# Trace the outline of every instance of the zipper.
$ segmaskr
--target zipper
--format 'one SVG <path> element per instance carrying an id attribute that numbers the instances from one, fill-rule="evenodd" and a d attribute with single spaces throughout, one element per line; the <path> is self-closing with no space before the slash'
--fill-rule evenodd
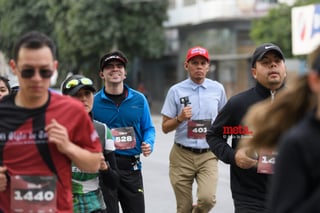
<path id="1" fill-rule="evenodd" d="M 270 89 L 271 98 L 271 102 L 273 102 L 276 92 L 277 91 L 271 91 Z"/>

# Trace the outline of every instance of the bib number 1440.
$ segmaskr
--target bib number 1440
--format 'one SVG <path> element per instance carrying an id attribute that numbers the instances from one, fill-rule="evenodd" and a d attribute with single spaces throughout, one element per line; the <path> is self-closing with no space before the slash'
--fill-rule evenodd
<path id="1" fill-rule="evenodd" d="M 36 201 L 40 202 L 47 201 L 52 201 L 54 198 L 54 192 L 52 191 L 27 190 L 15 190 L 14 193 L 14 198 L 16 201 L 20 201 L 24 200 L 29 201 Z"/>

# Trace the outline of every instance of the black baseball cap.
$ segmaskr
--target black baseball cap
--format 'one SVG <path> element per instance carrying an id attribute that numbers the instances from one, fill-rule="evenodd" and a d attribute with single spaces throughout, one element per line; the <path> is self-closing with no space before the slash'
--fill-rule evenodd
<path id="1" fill-rule="evenodd" d="M 255 67 L 255 63 L 260 60 L 261 60 L 264 55 L 268 52 L 270 51 L 274 51 L 277 52 L 282 59 L 285 60 L 284 54 L 283 53 L 279 46 L 276 45 L 272 43 L 264 43 L 256 48 L 252 56 L 251 62 L 251 66 L 252 68 Z"/>
<path id="2" fill-rule="evenodd" d="M 101 57 L 100 62 L 100 71 L 102 71 L 105 66 L 109 63 L 114 60 L 117 60 L 123 63 L 123 64 L 125 67 L 128 62 L 128 60 L 124 53 L 118 50 L 114 51 L 112 51 L 107 53 Z"/>
<path id="3" fill-rule="evenodd" d="M 93 84 L 93 81 L 90 79 L 84 76 L 80 75 L 73 75 L 69 77 L 62 83 L 61 90 L 62 90 L 62 94 L 66 95 L 75 96 L 80 89 L 84 88 L 89 90 L 93 92 L 93 94 L 96 90 Z"/>

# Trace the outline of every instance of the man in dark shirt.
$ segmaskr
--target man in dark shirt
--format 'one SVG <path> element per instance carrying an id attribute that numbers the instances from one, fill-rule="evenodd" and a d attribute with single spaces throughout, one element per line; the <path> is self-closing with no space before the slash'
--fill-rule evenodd
<path id="1" fill-rule="evenodd" d="M 274 97 L 277 91 L 283 87 L 286 76 L 286 69 L 284 61 L 284 56 L 280 48 L 274 44 L 270 43 L 265 43 L 258 47 L 253 53 L 251 67 L 252 74 L 256 82 L 255 87 L 231 97 L 225 106 L 218 115 L 216 119 L 207 134 L 207 141 L 214 154 L 222 161 L 230 165 L 231 190 L 236 213 L 259 213 L 264 212 L 268 181 L 272 171 L 259 170 L 259 159 L 262 157 L 261 153 L 249 153 L 248 148 L 241 148 L 237 147 L 239 141 L 243 136 L 250 137 L 251 130 L 241 125 L 242 120 L 249 107 L 258 102 L 271 97 L 271 101 Z M 229 136 L 232 137 L 232 142 L 231 147 L 227 142 Z"/>
<path id="2" fill-rule="evenodd" d="M 23 35 L 16 43 L 10 65 L 13 74 L 17 77 L 19 84 L 19 90 L 13 92 L 1 100 L 0 109 L 0 212 L 59 212 L 69 213 L 73 212 L 71 173 L 71 161 L 80 169 L 92 173 L 99 170 L 100 164 L 103 159 L 99 137 L 88 114 L 80 102 L 69 97 L 63 96 L 49 90 L 50 79 L 57 70 L 58 64 L 55 45 L 52 39 L 45 34 L 35 31 L 30 31 Z"/>

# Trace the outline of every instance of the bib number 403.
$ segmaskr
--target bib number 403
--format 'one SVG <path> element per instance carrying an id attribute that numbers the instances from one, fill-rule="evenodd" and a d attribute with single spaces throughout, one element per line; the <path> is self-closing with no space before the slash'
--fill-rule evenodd
<path id="1" fill-rule="evenodd" d="M 188 128 L 188 138 L 197 139 L 204 139 L 206 136 L 207 131 L 210 126 L 211 122 L 211 119 L 207 119 L 203 120 L 189 120 L 187 124 Z"/>
<path id="2" fill-rule="evenodd" d="M 207 127 L 197 127 L 191 130 L 193 131 L 191 132 L 196 133 L 207 133 Z"/>

